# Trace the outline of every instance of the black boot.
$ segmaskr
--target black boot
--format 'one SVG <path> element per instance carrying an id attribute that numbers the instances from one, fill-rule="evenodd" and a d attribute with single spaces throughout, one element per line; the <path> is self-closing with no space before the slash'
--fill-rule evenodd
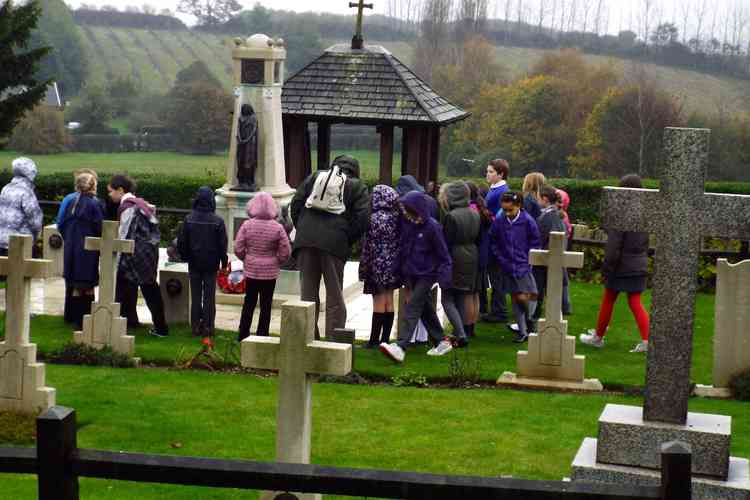
<path id="1" fill-rule="evenodd" d="M 377 346 L 383 324 L 383 319 L 384 313 L 372 312 L 371 329 L 371 333 L 369 341 L 362 347 L 369 348 L 373 348 Z"/>
<path id="2" fill-rule="evenodd" d="M 383 321 L 382 334 L 380 340 L 381 343 L 389 343 L 392 327 L 394 322 L 395 312 L 387 312 L 383 314 Z"/>

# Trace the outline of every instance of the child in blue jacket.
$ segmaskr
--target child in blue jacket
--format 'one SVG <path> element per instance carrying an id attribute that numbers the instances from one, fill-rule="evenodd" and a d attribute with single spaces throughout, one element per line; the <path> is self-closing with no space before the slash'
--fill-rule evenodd
<path id="1" fill-rule="evenodd" d="M 529 335 L 528 327 L 536 307 L 537 288 L 529 261 L 529 257 L 531 249 L 539 249 L 541 245 L 540 234 L 536 223 L 526 211 L 522 210 L 523 196 L 515 192 L 508 192 L 502 195 L 501 204 L 502 213 L 498 214 L 490 230 L 491 249 L 499 264 L 502 276 L 502 287 L 504 292 L 511 294 L 513 303 L 513 311 L 519 327 L 513 342 L 521 343 L 525 341 Z"/>

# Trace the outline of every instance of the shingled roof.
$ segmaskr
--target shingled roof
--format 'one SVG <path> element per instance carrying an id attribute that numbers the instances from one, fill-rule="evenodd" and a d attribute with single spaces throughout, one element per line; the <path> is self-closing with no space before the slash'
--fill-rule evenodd
<path id="1" fill-rule="evenodd" d="M 439 95 L 387 50 L 380 46 L 366 46 L 361 50 L 354 50 L 343 43 L 329 48 L 319 57 L 285 81 L 282 96 L 282 109 L 284 114 L 305 117 L 312 120 L 324 120 L 369 123 L 399 123 L 445 125 L 467 118 L 469 113 L 455 106 Z"/>

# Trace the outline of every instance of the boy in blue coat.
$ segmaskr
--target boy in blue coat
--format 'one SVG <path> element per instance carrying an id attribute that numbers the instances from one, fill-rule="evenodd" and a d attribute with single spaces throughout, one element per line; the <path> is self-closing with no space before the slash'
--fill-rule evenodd
<path id="1" fill-rule="evenodd" d="M 540 234 L 536 223 L 529 214 L 521 209 L 523 198 L 520 193 L 508 192 L 502 195 L 501 204 L 502 213 L 498 214 L 490 230 L 491 249 L 500 266 L 502 277 L 502 287 L 505 292 L 511 294 L 513 303 L 513 311 L 519 327 L 513 342 L 521 343 L 527 340 L 528 332 L 527 322 L 531 322 L 536 306 L 537 288 L 529 261 L 530 250 L 541 248 Z"/>

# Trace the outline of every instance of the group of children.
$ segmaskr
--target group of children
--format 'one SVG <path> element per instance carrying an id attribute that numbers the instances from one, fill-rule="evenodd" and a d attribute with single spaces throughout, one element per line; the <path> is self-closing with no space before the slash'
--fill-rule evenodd
<path id="1" fill-rule="evenodd" d="M 570 199 L 566 193 L 549 186 L 541 172 L 526 175 L 521 193 L 508 190 L 509 164 L 503 159 L 489 162 L 485 173 L 489 188 L 484 192 L 472 182 L 454 181 L 438 188 L 436 198 L 427 194 L 411 175 L 402 177 L 395 188 L 377 184 L 371 193 L 369 226 L 362 242 L 359 272 L 365 293 L 373 296 L 372 330 L 366 348 L 377 347 L 391 359 L 402 363 L 419 324 L 433 344 L 427 355 L 439 356 L 468 345 L 483 306 L 487 311 L 483 321 L 509 323 L 506 311 L 506 296 L 511 295 L 514 342 L 525 342 L 539 318 L 547 280 L 547 267 L 533 267 L 529 260 L 530 250 L 548 248 L 551 231 L 563 232 L 570 239 L 572 230 L 567 211 Z M 168 335 L 161 295 L 156 280 L 160 235 L 154 207 L 134 195 L 135 183 L 125 175 L 113 175 L 107 187 L 113 216 L 120 221 L 120 238 L 135 240 L 135 253 L 118 257 L 117 296 L 130 327 L 137 326 L 136 298 L 139 287 L 155 321 L 151 334 L 162 337 Z M 287 229 L 278 221 L 278 205 L 268 193 L 258 191 L 247 205 L 248 219 L 241 226 L 234 241 L 234 253 L 242 263 L 246 287 L 237 340 L 248 337 L 255 309 L 260 301 L 260 315 L 256 335 L 268 335 L 274 289 L 282 265 L 292 254 Z M 181 259 L 188 263 L 192 297 L 191 322 L 194 335 L 213 336 L 217 272 L 228 267 L 227 234 L 223 220 L 215 214 L 213 190 L 202 186 L 195 197 L 192 210 L 179 229 L 176 246 Z M 98 257 L 83 247 L 86 236 L 99 236 L 107 207 L 96 199 L 97 175 L 89 169 L 76 172 L 74 192 L 63 200 L 57 221 L 65 242 L 66 319 L 79 327 L 93 300 L 93 291 L 98 282 Z M 609 236 L 603 271 L 607 281 L 597 328 L 580 337 L 582 342 L 601 348 L 618 292 L 626 292 L 643 339 L 632 351 L 646 352 L 648 344 L 648 316 L 640 302 L 640 294 L 645 289 L 648 263 L 648 234 L 611 232 Z M 396 342 L 389 343 L 394 322 L 394 290 L 404 288 L 406 305 Z M 435 285 L 441 288 L 442 305 L 454 333 L 446 337 L 433 301 Z M 624 187 L 640 187 L 640 178 L 627 175 L 620 184 Z M 564 274 L 563 315 L 571 312 Z M 487 304 L 487 282 L 492 290 L 492 300 Z"/>
<path id="2" fill-rule="evenodd" d="M 469 182 L 457 181 L 441 186 L 437 194 L 438 218 L 430 198 L 411 178 L 397 186 L 412 185 L 412 189 L 400 194 L 385 185 L 376 186 L 373 193 L 370 228 L 365 236 L 360 264 L 360 279 L 365 282 L 365 293 L 373 294 L 374 308 L 371 336 L 366 348 L 378 346 L 382 353 L 396 362 L 403 362 L 417 325 L 420 320 L 433 344 L 427 355 L 439 356 L 467 345 L 474 332 L 481 303 L 487 300 L 487 280 L 492 290 L 491 310 L 483 319 L 490 322 L 508 322 L 506 296 L 511 295 L 513 323 L 507 325 L 515 334 L 513 341 L 522 344 L 535 331 L 547 285 L 547 267 L 530 265 L 531 249 L 548 249 L 551 232 L 563 232 L 570 243 L 573 229 L 567 213 L 571 198 L 565 192 L 548 185 L 543 174 L 536 172 L 525 176 L 522 193 L 510 191 L 507 184 L 509 169 L 507 160 L 495 159 L 487 167 L 488 190 L 483 197 L 477 186 Z M 581 342 L 601 348 L 618 292 L 626 292 L 641 332 L 642 341 L 631 352 L 646 352 L 648 344 L 648 316 L 640 303 L 640 294 L 645 288 L 647 266 L 648 234 L 614 232 L 610 234 L 604 271 L 607 282 L 597 329 L 581 336 Z M 393 315 L 393 291 L 403 285 L 407 298 L 398 340 L 389 344 Z M 431 292 L 436 284 L 440 286 L 443 308 L 453 330 L 453 336 L 445 336 L 431 299 Z M 562 315 L 571 314 L 567 273 L 564 269 Z M 635 175 L 623 180 L 623 187 L 636 187 L 641 184 Z"/>

